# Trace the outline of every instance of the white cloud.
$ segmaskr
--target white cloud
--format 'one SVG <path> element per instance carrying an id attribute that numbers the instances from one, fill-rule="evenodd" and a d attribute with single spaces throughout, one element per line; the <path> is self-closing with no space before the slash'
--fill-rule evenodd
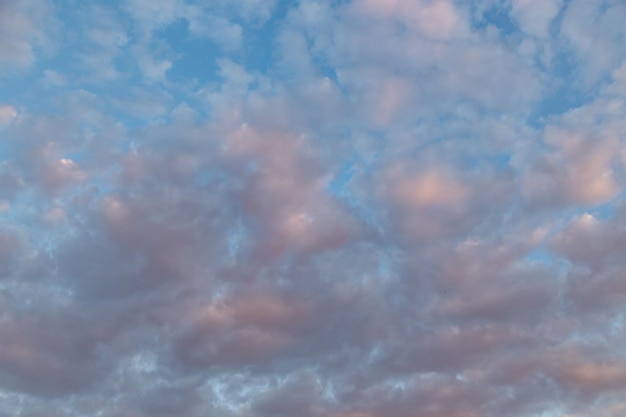
<path id="1" fill-rule="evenodd" d="M 53 86 L 61 86 L 66 84 L 67 80 L 65 76 L 58 72 L 53 70 L 44 70 L 44 75 L 43 80 L 46 85 Z"/>
<path id="2" fill-rule="evenodd" d="M 11 123 L 18 115 L 17 110 L 12 106 L 0 104 L 0 127 L 5 127 Z"/>
<path id="3" fill-rule="evenodd" d="M 567 5 L 561 26 L 561 34 L 569 43 L 578 61 L 581 81 L 586 84 L 593 84 L 606 77 L 621 64 L 626 50 L 626 29 L 623 23 L 626 18 L 626 5 L 621 2 L 590 2 L 583 0 L 575 0 Z"/>
<path id="4" fill-rule="evenodd" d="M 31 41 L 35 30 L 35 24 L 28 14 L 13 5 L 9 2 L 2 2 L 0 5 L 0 61 L 10 65 L 25 66 L 31 65 L 36 60 Z"/>
<path id="5" fill-rule="evenodd" d="M 34 0 L 21 0 L 16 2 L 8 1 L 0 1 L 0 62 L 3 67 L 0 74 L 17 70 L 29 69 L 36 61 L 39 55 L 45 58 L 55 54 L 57 45 L 56 39 L 59 34 L 60 24 L 54 15 L 55 9 L 51 4 L 43 4 Z"/>
<path id="6" fill-rule="evenodd" d="M 512 9 L 512 15 L 519 21 L 522 31 L 530 35 L 543 39 L 548 38 L 550 24 L 557 15 L 562 5 L 562 0 L 513 0 Z"/>
<path id="7" fill-rule="evenodd" d="M 136 58 L 138 66 L 143 76 L 148 82 L 161 82 L 165 80 L 167 73 L 171 68 L 173 64 L 171 60 L 156 58 L 151 51 L 140 46 L 133 49 L 135 58 Z"/>

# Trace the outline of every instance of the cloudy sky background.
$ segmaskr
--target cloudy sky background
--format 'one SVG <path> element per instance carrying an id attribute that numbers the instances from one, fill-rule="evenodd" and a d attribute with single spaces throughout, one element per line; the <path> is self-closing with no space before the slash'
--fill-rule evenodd
<path id="1" fill-rule="evenodd" d="M 159 0 L 80 1 L 0 0 L 0 417 L 158 416 L 283 417 L 616 417 L 626 415 L 626 256 L 626 4 L 621 0 Z"/>

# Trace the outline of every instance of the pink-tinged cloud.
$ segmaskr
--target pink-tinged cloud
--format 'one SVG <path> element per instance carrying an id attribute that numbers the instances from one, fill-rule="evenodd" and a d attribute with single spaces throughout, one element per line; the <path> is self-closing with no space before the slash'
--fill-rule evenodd
<path id="1" fill-rule="evenodd" d="M 88 414 L 121 417 L 495 417 L 578 416 L 619 417 L 624 413 L 626 300 L 625 108 L 626 92 L 624 7 L 619 1 L 505 1 L 400 0 L 200 1 L 194 0 L 97 2 L 77 8 L 60 0 L 45 7 L 32 0 L 0 1 L 0 193 L 0 415 L 69 417 Z"/>
<path id="2" fill-rule="evenodd" d="M 381 0 L 383 1 L 369 0 L 362 0 L 357 2 L 357 7 L 362 8 L 365 12 L 381 18 L 391 18 L 399 20 L 409 25 L 412 29 L 422 33 L 427 36 L 434 39 L 443 40 L 450 38 L 454 33 L 462 24 L 453 2 L 443 0 L 433 1 Z"/>
<path id="3" fill-rule="evenodd" d="M 562 0 L 556 0 L 542 1 L 538 0 L 514 0 L 512 4 L 512 15 L 518 20 L 523 31 L 533 36 L 540 38 L 546 38 L 549 34 L 549 27 L 551 22 L 557 15 L 562 5 Z"/>
<path id="4" fill-rule="evenodd" d="M 418 208 L 439 207 L 448 207 L 461 205 L 469 199 L 470 195 L 470 190 L 458 179 L 451 174 L 444 171 L 433 170 L 418 174 L 413 177 L 399 179 L 397 185 L 391 185 L 394 189 L 393 194 L 401 204 L 410 207 Z"/>
<path id="5" fill-rule="evenodd" d="M 0 104 L 0 127 L 5 127 L 11 123 L 18 115 L 17 111 L 14 107 L 7 105 Z"/>

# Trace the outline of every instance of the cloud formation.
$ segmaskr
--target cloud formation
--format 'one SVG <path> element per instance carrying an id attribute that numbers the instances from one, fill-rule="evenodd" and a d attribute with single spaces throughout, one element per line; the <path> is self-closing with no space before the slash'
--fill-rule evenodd
<path id="1" fill-rule="evenodd" d="M 162 1 L 130 0 L 79 5 L 60 0 L 43 9 L 29 0 L 0 1 L 0 383 L 0 415 L 104 416 L 347 417 L 621 416 L 626 408 L 626 359 L 622 348 L 626 323 L 626 207 L 623 200 L 626 175 L 626 94 L 625 5 L 618 1 L 512 1 L 390 0 Z"/>

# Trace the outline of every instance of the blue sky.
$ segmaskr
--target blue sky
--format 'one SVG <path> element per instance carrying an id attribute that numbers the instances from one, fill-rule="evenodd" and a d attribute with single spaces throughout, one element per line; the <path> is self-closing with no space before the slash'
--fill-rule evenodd
<path id="1" fill-rule="evenodd" d="M 625 302 L 626 186 L 626 6 L 622 0 L 161 0 L 75 1 L 0 0 L 0 416 L 30 416 L 417 417 L 584 417 L 617 417 L 626 414 Z"/>

